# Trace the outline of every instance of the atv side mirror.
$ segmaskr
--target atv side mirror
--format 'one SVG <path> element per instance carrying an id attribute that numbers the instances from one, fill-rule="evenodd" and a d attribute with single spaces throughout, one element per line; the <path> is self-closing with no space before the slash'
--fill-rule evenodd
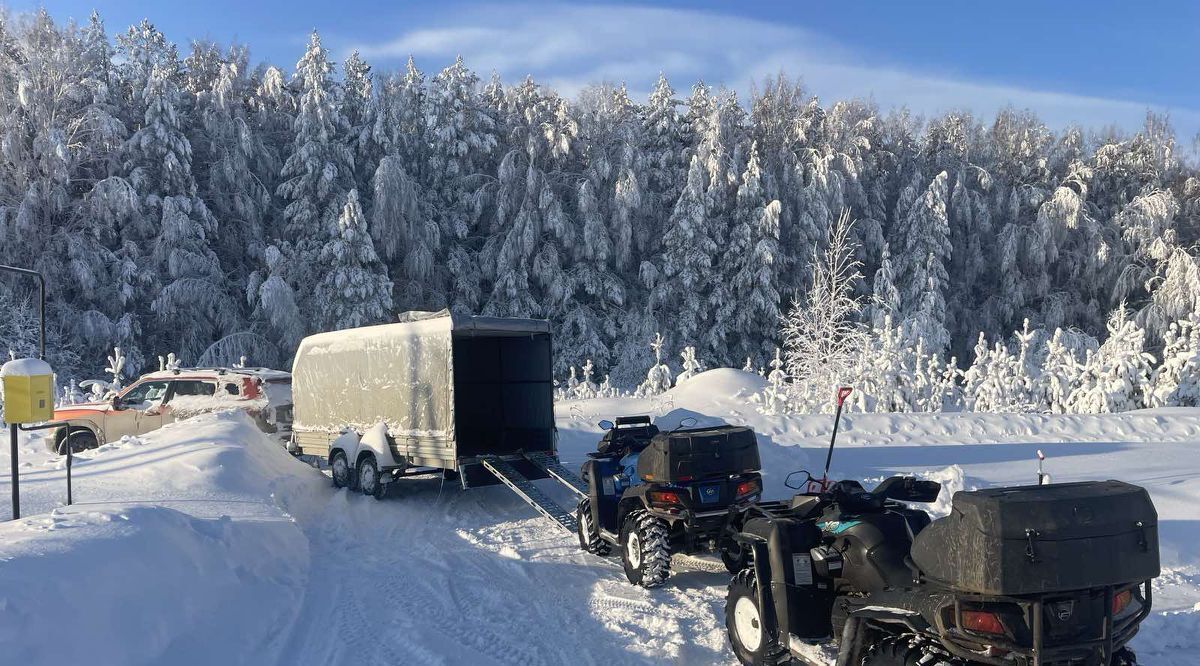
<path id="1" fill-rule="evenodd" d="M 613 429 L 614 425 L 612 421 L 606 419 L 601 421 L 597 424 L 601 429 L 607 431 Z"/>
<path id="2" fill-rule="evenodd" d="M 801 490 L 812 478 L 811 474 L 805 470 L 799 470 L 790 473 L 785 480 L 785 486 L 795 490 Z M 793 481 L 793 477 L 797 477 L 799 475 L 803 475 L 802 479 L 798 481 Z"/>

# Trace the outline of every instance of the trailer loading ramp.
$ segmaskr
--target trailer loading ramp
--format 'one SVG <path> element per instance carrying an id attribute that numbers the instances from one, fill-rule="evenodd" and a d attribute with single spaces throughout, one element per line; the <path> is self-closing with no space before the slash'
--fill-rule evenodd
<path id="1" fill-rule="evenodd" d="M 564 508 L 545 494 L 507 461 L 497 456 L 481 456 L 478 461 L 499 480 L 542 515 L 554 521 L 572 533 L 577 532 L 577 521 L 572 511 Z M 551 476 L 579 495 L 586 495 L 582 480 L 564 467 L 552 456 L 542 453 L 527 453 L 522 456 L 531 463 L 544 470 Z"/>

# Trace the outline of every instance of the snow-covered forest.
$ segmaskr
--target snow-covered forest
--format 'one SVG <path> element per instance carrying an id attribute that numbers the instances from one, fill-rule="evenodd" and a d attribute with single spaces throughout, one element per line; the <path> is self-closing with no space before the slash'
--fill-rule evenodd
<path id="1" fill-rule="evenodd" d="M 858 100 L 815 100 L 797 80 L 779 76 L 745 92 L 661 77 L 647 99 L 633 99 L 621 84 L 597 83 L 570 100 L 533 80 L 507 81 L 473 71 L 466 63 L 410 63 L 400 72 L 376 70 L 356 54 L 336 63 L 315 32 L 293 68 L 253 63 L 248 46 L 196 42 L 181 48 L 146 21 L 110 36 L 97 15 L 83 25 L 57 25 L 44 13 L 0 18 L 0 262 L 37 268 L 48 278 L 51 359 L 61 376 L 96 376 L 114 345 L 124 350 L 129 376 L 171 351 L 187 364 L 250 363 L 286 368 L 299 338 L 314 331 L 388 321 L 399 311 L 414 309 L 541 317 L 554 322 L 559 376 L 588 361 L 588 374 L 629 390 L 691 348 L 691 363 L 765 370 L 783 393 L 762 396 L 765 409 L 820 403 L 828 392 L 807 370 L 819 352 L 828 381 L 855 380 L 862 410 L 939 409 L 948 404 L 987 411 L 1113 411 L 1146 405 L 1195 403 L 1200 393 L 1200 170 L 1179 155 L 1168 119 L 1151 114 L 1137 134 L 1098 128 L 1051 130 L 1031 112 L 1013 109 L 985 119 L 963 111 L 926 119 Z M 30 354 L 37 334 L 33 283 L 0 277 L 0 348 Z"/>

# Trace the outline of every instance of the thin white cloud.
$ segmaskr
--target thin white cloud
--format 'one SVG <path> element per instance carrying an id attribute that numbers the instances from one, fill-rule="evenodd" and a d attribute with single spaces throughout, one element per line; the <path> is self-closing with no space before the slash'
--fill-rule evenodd
<path id="1" fill-rule="evenodd" d="M 460 13 L 448 24 L 408 29 L 389 41 L 346 45 L 360 50 L 366 59 L 385 66 L 413 55 L 426 68 L 439 67 L 461 54 L 477 71 L 497 71 L 506 82 L 530 75 L 569 96 L 598 81 L 625 82 L 633 93 L 644 96 L 661 70 L 683 95 L 696 79 L 729 87 L 744 95 L 756 83 L 781 71 L 801 78 L 809 90 L 825 100 L 870 96 L 884 108 L 903 106 L 927 115 L 957 109 L 969 109 L 985 118 L 1006 105 L 1033 109 L 1053 128 L 1075 123 L 1094 128 L 1113 125 L 1129 129 L 1140 127 L 1148 108 L 1169 112 L 1181 138 L 1186 142 L 1200 130 L 1200 110 L 1154 107 L 1141 102 L 1025 88 L 1015 84 L 969 81 L 951 74 L 916 71 L 899 63 L 877 62 L 811 30 L 785 24 L 686 9 L 613 6 L 528 5 L 508 6 L 483 5 Z"/>

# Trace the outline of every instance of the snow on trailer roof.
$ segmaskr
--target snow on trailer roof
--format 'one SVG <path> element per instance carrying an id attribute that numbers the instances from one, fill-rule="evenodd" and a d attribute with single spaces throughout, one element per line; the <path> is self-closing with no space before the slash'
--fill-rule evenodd
<path id="1" fill-rule="evenodd" d="M 399 322 L 324 332 L 306 337 L 301 346 L 310 346 L 314 343 L 326 345 L 337 342 L 346 343 L 377 338 L 393 330 L 398 333 L 423 335 L 427 334 L 456 333 L 468 336 L 481 333 L 507 334 L 549 333 L 551 328 L 548 320 L 493 317 L 450 313 L 447 309 L 435 312 L 412 311 L 399 314 Z"/>

